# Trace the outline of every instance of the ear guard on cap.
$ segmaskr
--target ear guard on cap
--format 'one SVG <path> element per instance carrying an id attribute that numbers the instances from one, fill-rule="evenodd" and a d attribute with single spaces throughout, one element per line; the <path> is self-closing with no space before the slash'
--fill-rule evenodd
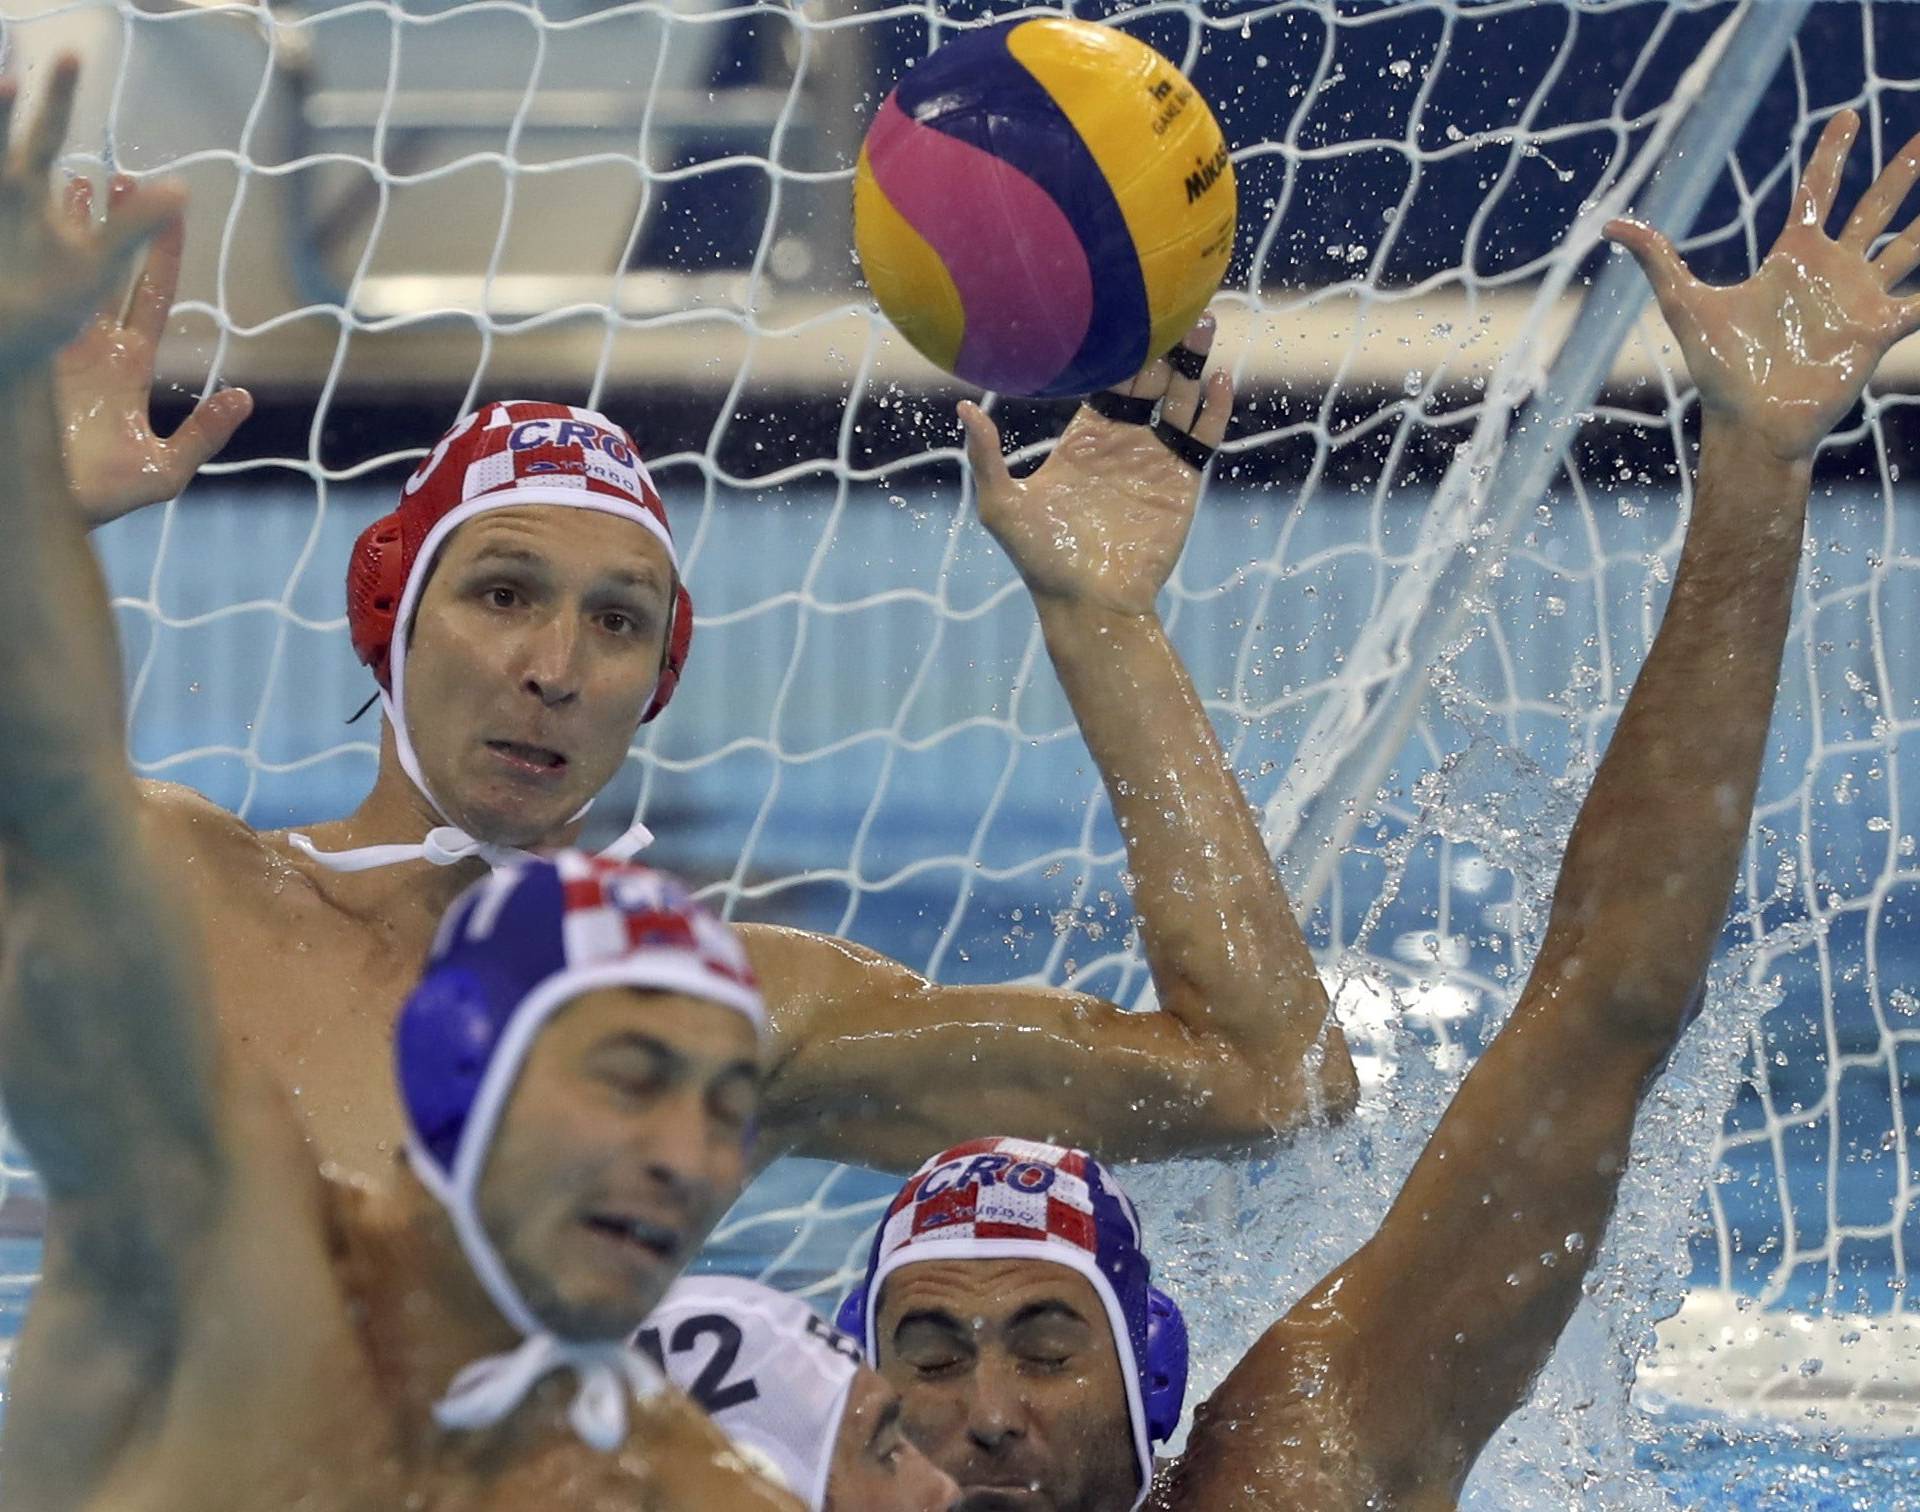
<path id="1" fill-rule="evenodd" d="M 841 1304 L 836 1313 L 834 1323 L 840 1332 L 858 1341 L 864 1341 L 866 1336 L 867 1288 L 863 1281 L 856 1284 Z"/>
<path id="2" fill-rule="evenodd" d="M 1181 1417 L 1189 1374 L 1189 1336 L 1182 1312 L 1170 1296 L 1156 1287 L 1149 1287 L 1146 1351 L 1140 1382 L 1149 1440 L 1156 1445 L 1172 1438 Z M 868 1287 L 863 1280 L 847 1295 L 836 1313 L 835 1327 L 859 1342 L 867 1338 Z"/>
<path id="3" fill-rule="evenodd" d="M 400 603 L 405 588 L 406 570 L 402 523 L 398 513 L 388 513 L 367 526 L 356 539 L 349 560 L 347 579 L 348 621 L 353 648 L 360 662 L 370 668 L 382 688 L 391 688 L 390 652 Z"/>
<path id="4" fill-rule="evenodd" d="M 649 722 L 664 710 L 676 689 L 689 654 L 693 630 L 694 608 L 688 589 L 676 580 L 674 584 L 670 626 L 663 651 L 663 660 L 653 692 L 641 717 L 641 723 Z"/>
<path id="5" fill-rule="evenodd" d="M 1148 1292 L 1147 1356 L 1142 1373 L 1141 1389 L 1150 1441 L 1157 1444 L 1171 1439 L 1179 1423 L 1188 1382 L 1190 1353 L 1188 1331 L 1181 1310 L 1169 1295 L 1155 1287 Z"/>

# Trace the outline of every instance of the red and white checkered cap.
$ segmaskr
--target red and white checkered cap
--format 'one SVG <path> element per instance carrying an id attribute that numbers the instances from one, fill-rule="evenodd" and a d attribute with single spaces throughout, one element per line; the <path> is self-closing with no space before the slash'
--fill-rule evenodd
<path id="1" fill-rule="evenodd" d="M 661 542 L 677 575 L 678 564 L 662 500 L 630 434 L 605 416 L 590 409 L 535 401 L 500 401 L 470 413 L 454 425 L 409 477 L 397 508 L 363 532 L 355 545 L 348 571 L 348 622 L 355 650 L 384 687 L 392 687 L 396 629 L 408 621 L 439 543 L 459 524 L 487 510 L 537 504 L 591 509 L 633 519 Z"/>
<path id="2" fill-rule="evenodd" d="M 625 984 L 676 991 L 722 1003 L 745 1015 L 762 1035 L 768 1027 L 760 989 L 743 942 L 737 932 L 696 901 L 682 883 L 664 872 L 565 850 L 552 858 L 563 888 L 562 934 L 567 973 L 617 974 Z"/>
<path id="3" fill-rule="evenodd" d="M 1101 1248 L 1087 1155 L 1077 1150 L 1014 1138 L 989 1138 L 949 1148 L 896 1196 L 882 1229 L 877 1256 L 883 1266 L 896 1252 L 911 1245 L 922 1250 L 918 1258 L 937 1258 L 929 1251 L 942 1245 L 995 1241 L 1023 1241 L 1047 1249 L 1058 1247 L 1092 1259 Z"/>

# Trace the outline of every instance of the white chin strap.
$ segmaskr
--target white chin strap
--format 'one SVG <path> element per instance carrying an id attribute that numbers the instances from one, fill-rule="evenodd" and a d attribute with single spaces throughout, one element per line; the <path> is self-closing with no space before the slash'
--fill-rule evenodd
<path id="1" fill-rule="evenodd" d="M 383 844 L 328 852 L 320 850 L 306 833 L 289 834 L 289 845 L 330 871 L 352 873 L 419 861 L 447 867 L 475 857 L 496 868 L 530 859 L 532 852 L 482 841 L 449 821 L 430 830 L 420 842 Z M 447 820 L 445 810 L 430 791 L 421 772 L 397 699 L 384 689 L 380 695 L 383 711 L 394 733 L 396 748 L 404 773 L 437 815 Z M 653 843 L 653 833 L 637 820 L 597 855 L 609 861 L 626 861 Z M 579 820 L 591 804 L 581 806 L 569 822 Z"/>
<path id="2" fill-rule="evenodd" d="M 582 1442 L 607 1454 L 619 1449 L 628 1436 L 628 1399 L 644 1400 L 660 1390 L 663 1382 L 651 1362 L 637 1350 L 620 1344 L 576 1344 L 564 1342 L 548 1332 L 527 1337 L 515 1351 L 478 1360 L 458 1371 L 443 1398 L 432 1407 L 435 1422 L 447 1430 L 481 1430 L 501 1422 L 517 1408 L 539 1380 L 559 1369 L 573 1370 L 581 1383 L 568 1410 L 568 1421 Z"/>
<path id="3" fill-rule="evenodd" d="M 529 851 L 482 842 L 451 823 L 431 829 L 421 842 L 376 845 L 329 852 L 320 850 L 306 833 L 289 834 L 289 844 L 328 870 L 345 873 L 365 871 L 422 860 L 436 866 L 450 866 L 476 857 L 496 868 L 533 858 Z M 650 845 L 654 837 L 645 825 L 637 821 L 598 854 L 603 860 L 626 861 Z"/>

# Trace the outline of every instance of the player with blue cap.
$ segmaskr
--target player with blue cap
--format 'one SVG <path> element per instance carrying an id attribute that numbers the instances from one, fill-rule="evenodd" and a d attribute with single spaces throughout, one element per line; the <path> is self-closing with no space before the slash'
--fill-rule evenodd
<path id="1" fill-rule="evenodd" d="M 1140 1507 L 1153 1481 L 1154 1446 L 1171 1438 L 1180 1420 L 1188 1376 L 1188 1333 L 1179 1307 L 1152 1282 L 1136 1208 L 1109 1172 L 1084 1151 L 1023 1139 L 988 1138 L 957 1145 L 927 1160 L 895 1196 L 873 1242 L 864 1278 L 839 1309 L 839 1327 L 861 1340 L 870 1361 L 882 1362 L 881 1305 L 890 1281 L 910 1270 L 918 1303 L 905 1323 L 893 1317 L 885 1349 L 913 1367 L 957 1384 L 992 1357 L 1018 1369 L 1042 1361 L 1052 1369 L 1056 1390 L 1041 1385 L 1038 1417 L 1057 1428 L 1061 1455 L 1042 1459 L 1039 1433 L 1005 1452 L 977 1443 L 963 1416 L 920 1412 L 915 1438 L 968 1489 L 1045 1489 L 1061 1505 Z M 976 1300 L 962 1312 L 946 1308 L 942 1272 L 956 1264 L 988 1268 L 994 1280 L 969 1291 L 998 1294 L 988 1317 Z"/>
<path id="2" fill-rule="evenodd" d="M 598 991 L 629 988 L 676 994 L 729 1009 L 750 1023 L 756 1042 L 766 1029 L 761 997 L 739 938 L 666 875 L 571 852 L 503 868 L 471 886 L 445 915 L 420 983 L 402 1008 L 395 1036 L 396 1069 L 410 1128 L 406 1157 L 423 1187 L 446 1208 L 467 1261 L 501 1315 L 523 1336 L 518 1349 L 468 1366 L 434 1410 L 446 1428 L 483 1428 L 506 1417 L 540 1378 L 563 1367 L 581 1377 L 571 1419 L 582 1438 L 602 1449 L 615 1449 L 625 1435 L 627 1390 L 646 1396 L 660 1385 L 659 1373 L 623 1342 L 731 1199 L 738 1182 L 719 1184 L 707 1211 L 673 1214 L 637 1193 L 595 1210 L 583 1226 L 658 1262 L 632 1271 L 631 1290 L 607 1300 L 633 1316 L 598 1340 L 569 1340 L 530 1305 L 483 1214 L 482 1189 L 505 1111 L 540 1034 L 561 1010 Z M 754 1088 L 735 1079 L 742 1150 Z M 654 1044 L 632 1058 L 645 1077 L 663 1047 Z M 623 1048 L 603 1053 L 624 1078 Z M 509 1210 L 501 1216 L 517 1229 L 522 1215 Z"/>

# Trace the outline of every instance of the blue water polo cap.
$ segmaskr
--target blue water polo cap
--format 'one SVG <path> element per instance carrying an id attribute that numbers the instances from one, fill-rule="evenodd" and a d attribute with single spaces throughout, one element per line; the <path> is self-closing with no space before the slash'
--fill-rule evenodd
<path id="1" fill-rule="evenodd" d="M 395 1036 L 396 1076 L 411 1130 L 414 1160 L 424 1179 L 455 1180 L 464 1164 L 476 1175 L 501 1108 L 540 1026 L 569 1000 L 599 988 L 619 986 L 684 993 L 741 1011 L 764 1034 L 764 1008 L 744 947 L 731 928 L 697 902 L 680 881 L 657 871 L 567 851 L 498 869 L 466 890 L 446 912 L 418 985 L 401 1010 Z"/>
<path id="2" fill-rule="evenodd" d="M 923 1261 L 1030 1258 L 1062 1265 L 1085 1277 L 1103 1304 L 1121 1361 L 1139 1473 L 1137 1508 L 1146 1498 L 1153 1475 L 1152 1445 L 1172 1437 L 1180 1419 L 1188 1376 L 1188 1336 L 1183 1316 L 1171 1297 L 1153 1286 L 1134 1205 L 1108 1172 L 1085 1151 L 1021 1139 L 989 1138 L 961 1144 L 932 1157 L 901 1187 L 875 1237 L 863 1280 L 840 1308 L 838 1327 L 858 1339 L 877 1366 L 877 1302 L 887 1277 L 904 1266 Z"/>

